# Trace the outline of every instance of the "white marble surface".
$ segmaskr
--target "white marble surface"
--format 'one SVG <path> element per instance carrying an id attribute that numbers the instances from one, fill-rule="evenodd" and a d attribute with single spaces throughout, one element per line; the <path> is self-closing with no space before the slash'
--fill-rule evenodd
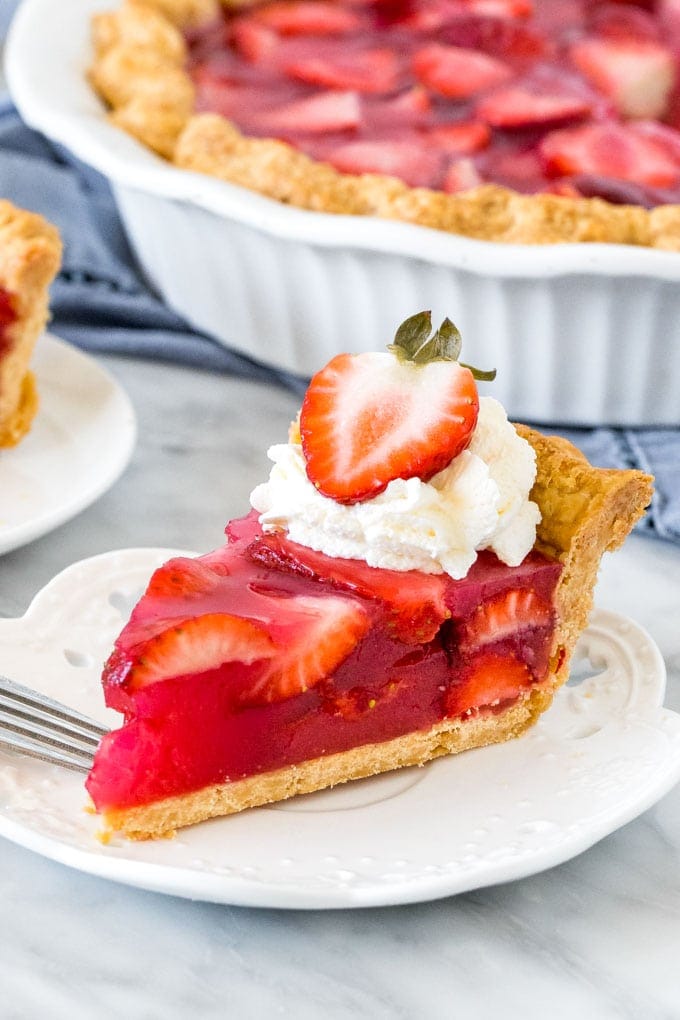
<path id="1" fill-rule="evenodd" d="M 0 839 L 0 1019 L 185 1018 L 292 1016 L 299 1020 L 323 1018 L 514 1018 L 664 1020 L 680 1017 L 680 786 L 650 811 L 569 863 L 529 879 L 429 904 L 351 912 L 290 912 L 220 907 L 146 893 L 80 874 Z M 251 487 L 267 473 L 266 446 L 282 437 L 298 403 L 292 395 L 263 386 L 167 366 L 106 357 L 102 361 L 127 388 L 140 418 L 140 443 L 128 471 L 113 489 L 79 517 L 39 541 L 0 558 L 0 618 L 21 615 L 35 592 L 68 563 L 111 548 L 145 545 L 207 549 L 220 542 L 224 521 L 244 510 Z M 668 705 L 680 711 L 680 549 L 653 540 L 633 537 L 623 551 L 605 561 L 598 592 L 599 604 L 633 616 L 653 634 L 669 666 Z"/>

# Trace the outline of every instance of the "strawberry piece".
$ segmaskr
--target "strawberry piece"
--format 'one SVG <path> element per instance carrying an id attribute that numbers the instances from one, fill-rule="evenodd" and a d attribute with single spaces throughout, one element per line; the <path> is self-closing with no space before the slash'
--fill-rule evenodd
<path id="1" fill-rule="evenodd" d="M 646 39 L 592 38 L 579 39 L 571 48 L 569 54 L 573 63 L 595 86 L 611 99 L 622 116 L 634 118 L 662 118 L 667 111 L 670 97 L 676 78 L 676 65 L 672 52 L 662 44 Z"/>
<path id="2" fill-rule="evenodd" d="M 215 569 L 208 566 L 200 559 L 193 559 L 186 557 L 176 557 L 168 561 L 154 572 L 145 591 L 145 597 L 161 598 L 166 597 L 177 600 L 182 599 L 189 601 L 196 596 L 208 594 L 214 591 L 219 584 L 220 575 Z"/>
<path id="3" fill-rule="evenodd" d="M 196 674 L 217 668 L 227 662 L 239 662 L 249 665 L 257 660 L 272 657 L 276 648 L 265 630 L 251 621 L 227 613 L 212 613 L 185 620 L 156 635 L 146 643 L 127 673 L 126 683 L 129 690 L 137 690 L 162 680 L 191 673 Z"/>
<path id="4" fill-rule="evenodd" d="M 478 186 L 482 183 L 482 179 L 478 171 L 473 162 L 469 159 L 459 159 L 450 164 L 442 181 L 441 188 L 444 192 L 452 194 L 465 191 Z"/>
<path id="5" fill-rule="evenodd" d="M 250 17 L 278 34 L 288 36 L 330 36 L 343 35 L 361 28 L 362 21 L 359 15 L 337 4 L 329 3 L 324 0 L 275 0 L 255 10 Z"/>
<path id="6" fill-rule="evenodd" d="M 445 696 L 445 711 L 448 716 L 470 715 L 484 708 L 494 708 L 516 699 L 531 683 L 531 676 L 527 665 L 505 654 L 483 652 L 472 660 L 450 687 Z"/>
<path id="7" fill-rule="evenodd" d="M 492 642 L 503 640 L 516 634 L 524 634 L 528 630 L 541 627 L 553 626 L 554 614 L 551 605 L 540 596 L 530 589 L 512 589 L 482 603 L 462 627 L 461 643 L 479 646 Z"/>
<path id="8" fill-rule="evenodd" d="M 332 674 L 367 632 L 370 628 L 370 618 L 358 601 L 346 598 L 330 596 L 319 597 L 299 595 L 291 599 L 277 599 L 281 613 L 276 627 L 276 616 L 270 630 L 276 632 L 277 653 L 262 675 L 241 694 L 241 701 L 245 704 L 280 701 L 307 691 Z M 294 615 L 291 627 L 287 626 L 285 614 L 292 611 Z"/>
<path id="9" fill-rule="evenodd" d="M 397 177 L 411 186 L 433 187 L 438 181 L 442 166 L 442 157 L 440 153 L 413 142 L 388 140 L 364 141 L 359 140 L 335 147 L 326 154 L 326 160 L 338 170 L 344 173 L 357 174 L 374 173 Z"/>
<path id="10" fill-rule="evenodd" d="M 394 630 L 398 638 L 405 643 L 426 643 L 432 640 L 450 613 L 444 598 L 447 582 L 444 575 L 427 574 L 417 571 L 400 571 L 372 568 L 363 561 L 332 557 L 293 542 L 282 534 L 274 533 L 258 537 L 247 550 L 255 562 L 317 581 L 327 581 L 338 589 L 381 601 L 390 608 Z"/>
<path id="11" fill-rule="evenodd" d="M 479 151 L 487 147 L 492 137 L 489 128 L 484 122 L 472 120 L 440 125 L 430 130 L 427 134 L 428 141 L 447 152 L 463 155 L 468 155 Z"/>
<path id="12" fill-rule="evenodd" d="M 320 493 L 341 503 L 353 503 L 379 495 L 393 479 L 419 477 L 426 481 L 447 465 L 469 444 L 480 406 L 473 372 L 456 361 L 461 339 L 454 326 L 446 319 L 434 337 L 427 340 L 432 323 L 428 312 L 409 318 L 398 330 L 393 349 L 401 355 L 374 353 L 336 355 L 312 380 L 303 401 L 300 418 L 300 431 L 307 475 Z M 451 353 L 441 350 L 449 342 Z"/>
<path id="13" fill-rule="evenodd" d="M 587 25 L 589 32 L 597 36 L 625 40 L 659 39 L 659 28 L 656 19 L 647 11 L 643 9 L 642 4 L 634 2 L 622 2 L 605 2 L 593 5 L 594 9 L 588 12 Z"/>
<path id="14" fill-rule="evenodd" d="M 587 174 L 600 175 L 658 188 L 671 187 L 680 180 L 680 166 L 665 149 L 654 140 L 647 138 L 623 125 L 595 123 L 551 132 L 540 143 L 540 154 L 547 173 L 552 176 Z"/>
<path id="15" fill-rule="evenodd" d="M 563 121 L 580 119 L 590 114 L 590 104 L 585 98 L 567 95 L 536 93 L 520 86 L 512 86 L 498 91 L 482 99 L 476 106 L 476 115 L 492 127 L 506 129 L 513 129 L 540 126 Z"/>
<path id="16" fill-rule="evenodd" d="M 252 127 L 259 132 L 275 135 L 282 134 L 323 134 L 359 128 L 361 121 L 361 109 L 359 96 L 356 92 L 324 91 L 262 112 L 253 116 L 251 122 Z"/>
<path id="17" fill-rule="evenodd" d="M 517 18 L 524 19 L 530 17 L 533 12 L 534 5 L 532 0 L 465 0 L 465 3 L 461 5 L 465 10 L 477 15 L 507 19 L 513 19 Z"/>
<path id="18" fill-rule="evenodd" d="M 413 71 L 421 83 L 434 92 L 447 98 L 460 99 L 468 98 L 478 92 L 496 85 L 511 76 L 511 71 L 505 63 L 488 55 L 459 47 L 433 43 L 416 51 L 413 58 Z"/>
<path id="19" fill-rule="evenodd" d="M 291 78 L 327 88 L 355 90 L 367 94 L 380 94 L 394 91 L 400 85 L 400 62 L 397 56 L 392 50 L 383 48 L 375 48 L 344 53 L 331 57 L 304 57 L 286 62 L 285 73 Z"/>
<path id="20" fill-rule="evenodd" d="M 674 128 L 656 121 L 640 120 L 629 125 L 629 130 L 633 133 L 653 141 L 664 149 L 676 162 L 680 167 L 680 130 Z"/>
<path id="21" fill-rule="evenodd" d="M 252 63 L 259 63 L 270 60 L 276 51 L 279 44 L 277 35 L 265 26 L 249 18 L 236 19 L 233 24 L 231 34 L 231 41 L 238 52 L 247 60 Z"/>
<path id="22" fill-rule="evenodd" d="M 429 121 L 432 109 L 432 103 L 429 95 L 423 87 L 415 86 L 393 97 L 368 99 L 364 100 L 365 119 L 368 124 L 381 129 L 405 126 L 410 127 L 423 125 Z"/>

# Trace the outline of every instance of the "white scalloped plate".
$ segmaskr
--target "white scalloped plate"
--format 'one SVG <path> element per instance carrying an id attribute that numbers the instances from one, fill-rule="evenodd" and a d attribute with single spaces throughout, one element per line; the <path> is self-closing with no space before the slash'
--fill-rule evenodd
<path id="1" fill-rule="evenodd" d="M 47 533 L 76 515 L 100 496 L 117 480 L 129 461 L 136 438 L 135 414 L 128 397 L 115 380 L 92 358 L 48 333 L 39 340 L 32 366 L 36 375 L 40 397 L 40 407 L 31 431 L 17 447 L 0 451 L 0 554 L 19 547 Z"/>
<path id="2" fill-rule="evenodd" d="M 212 902 L 286 908 L 334 908 L 396 904 L 427 900 L 530 875 L 571 858 L 652 805 L 680 779 L 680 716 L 661 707 L 665 683 L 664 661 L 652 639 L 632 621 L 599 609 L 582 639 L 577 660 L 578 683 L 569 683 L 558 695 L 552 708 L 524 738 L 290 801 L 195 826 L 173 840 L 136 844 L 120 840 L 103 847 L 96 839 L 97 820 L 86 812 L 82 777 L 18 756 L 0 753 L 0 835 L 77 869 L 147 889 Z M 114 725 L 118 716 L 103 709 L 98 672 L 130 604 L 143 587 L 152 569 L 173 554 L 172 550 L 142 549 L 108 553 L 73 565 L 49 583 L 21 619 L 0 621 L 0 671 Z"/>

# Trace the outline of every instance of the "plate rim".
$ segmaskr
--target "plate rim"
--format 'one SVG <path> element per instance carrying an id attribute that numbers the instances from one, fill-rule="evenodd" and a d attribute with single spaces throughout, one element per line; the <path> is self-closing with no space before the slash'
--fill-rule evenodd
<path id="1" fill-rule="evenodd" d="M 115 377 L 92 356 L 81 349 L 47 330 L 39 339 L 36 353 L 40 356 L 54 354 L 85 366 L 88 370 L 110 386 L 110 394 L 119 406 L 119 446 L 107 466 L 108 470 L 102 472 L 94 485 L 82 489 L 75 499 L 66 499 L 57 510 L 43 511 L 20 523 L 7 528 L 0 526 L 0 556 L 24 546 L 49 533 L 75 517 L 92 504 L 113 486 L 129 464 L 136 445 L 138 425 L 133 405 L 127 393 Z M 50 391 L 51 379 L 47 376 L 42 375 L 40 365 L 31 364 L 36 375 L 42 402 Z M 9 450 L 14 458 L 21 462 L 22 445 Z M 40 409 L 30 432 L 37 432 L 40 427 Z M 2 472 L 2 451 L 0 451 L 0 476 Z"/>

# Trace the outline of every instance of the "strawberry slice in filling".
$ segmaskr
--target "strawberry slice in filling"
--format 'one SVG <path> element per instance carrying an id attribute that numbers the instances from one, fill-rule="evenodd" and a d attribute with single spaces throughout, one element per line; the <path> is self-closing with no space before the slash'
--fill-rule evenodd
<path id="1" fill-rule="evenodd" d="M 10 343 L 9 338 L 8 331 L 18 317 L 15 305 L 15 301 L 13 295 L 3 288 L 0 287 L 0 355 L 8 348 Z"/>
<path id="2" fill-rule="evenodd" d="M 438 575 L 381 570 L 356 561 L 334 559 L 292 543 L 283 535 L 263 535 L 254 513 L 229 525 L 227 546 L 196 560 L 177 558 L 157 570 L 123 630 L 103 674 L 106 703 L 124 713 L 125 723 L 103 739 L 86 786 L 98 810 L 132 807 L 427 729 L 443 721 L 503 710 L 546 679 L 555 629 L 554 594 L 561 566 L 532 551 L 518 567 L 506 567 L 491 553 L 481 553 L 464 581 Z"/>

